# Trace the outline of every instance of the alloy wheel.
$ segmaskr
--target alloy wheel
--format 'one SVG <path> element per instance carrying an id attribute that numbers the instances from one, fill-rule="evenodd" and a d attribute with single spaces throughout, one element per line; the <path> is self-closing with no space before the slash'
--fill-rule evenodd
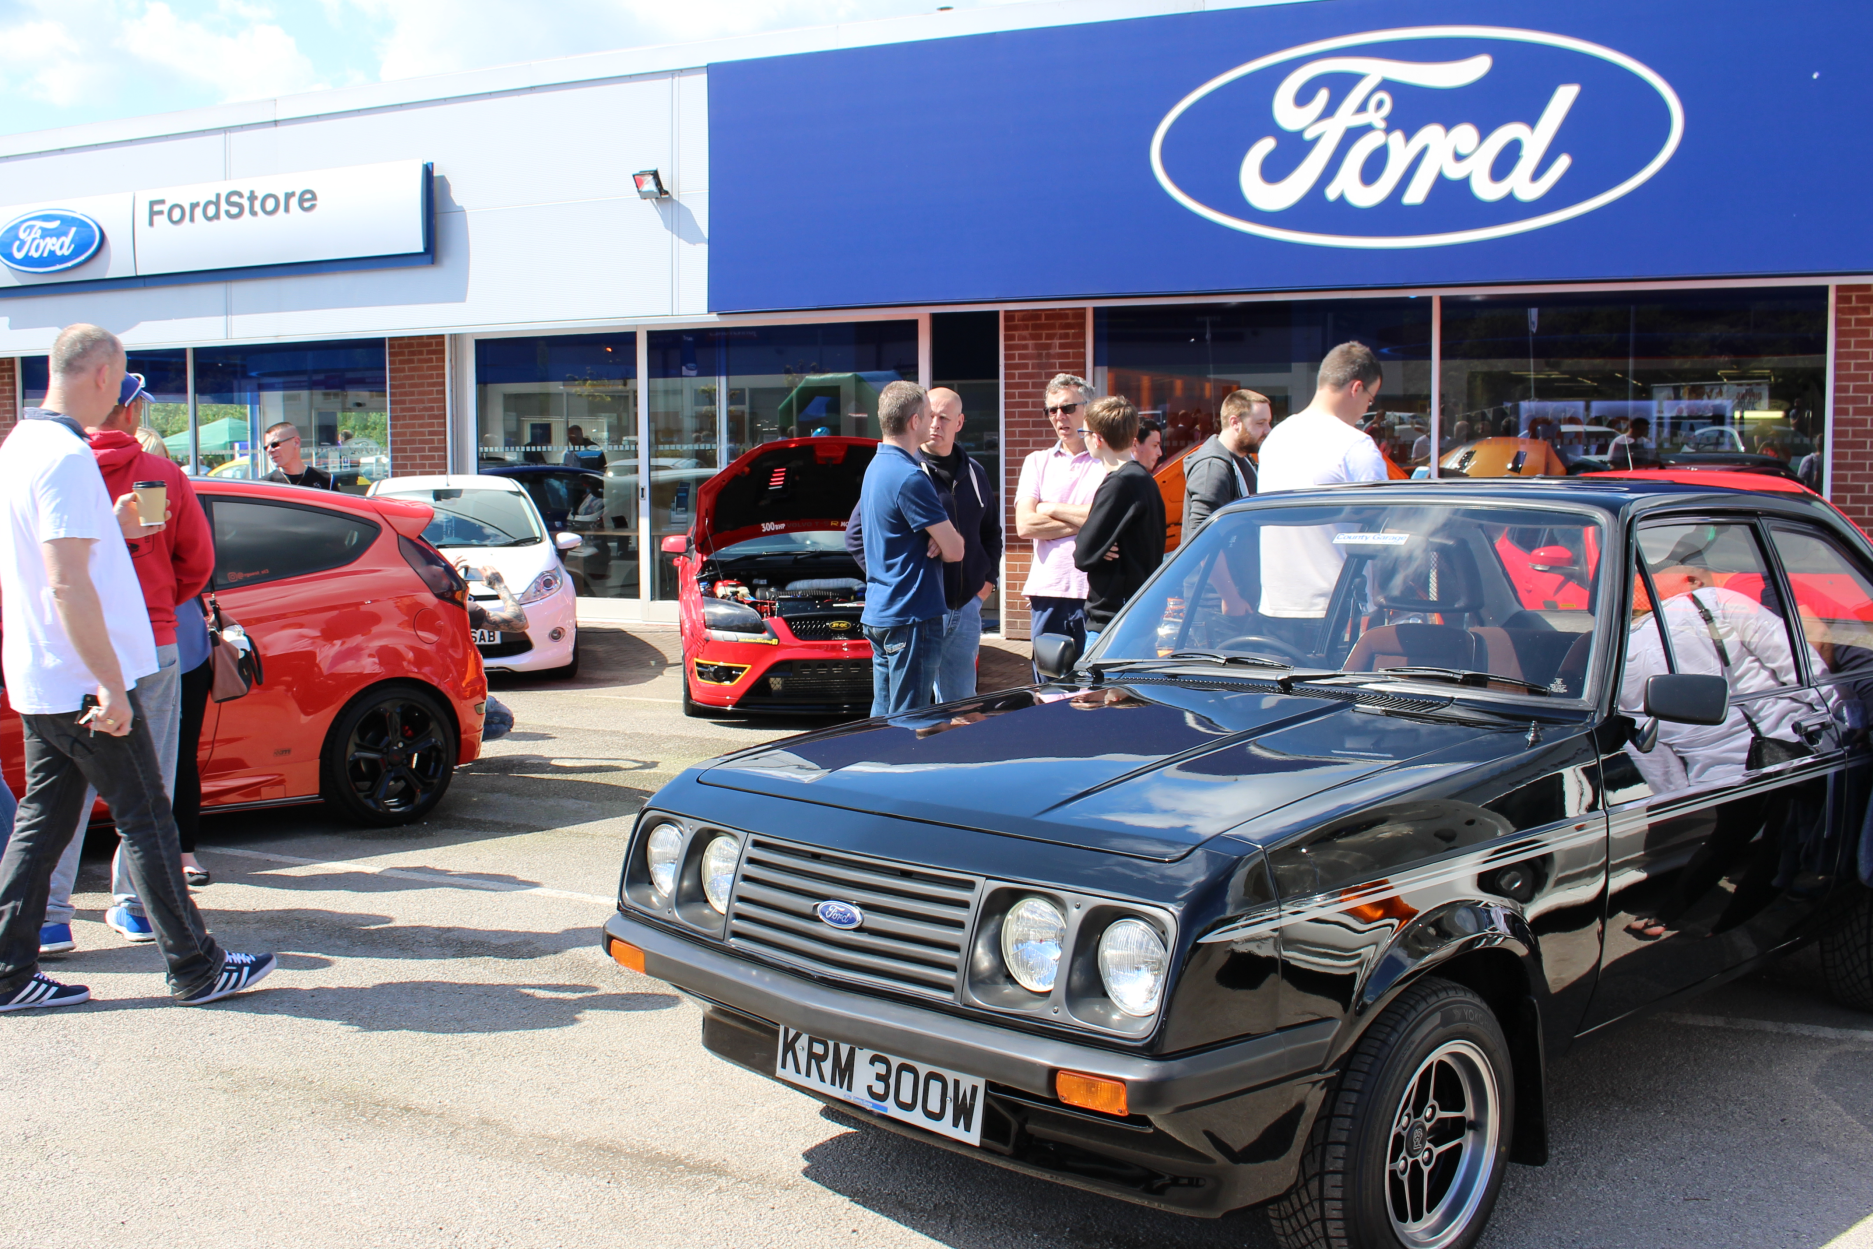
<path id="1" fill-rule="evenodd" d="M 1387 1206 L 1396 1238 L 1415 1249 L 1439 1249 L 1461 1237 L 1488 1191 L 1500 1133 L 1501 1105 L 1493 1066 L 1476 1046 L 1465 1040 L 1451 1040 L 1427 1055 L 1408 1083 L 1393 1116 L 1386 1157 Z"/>

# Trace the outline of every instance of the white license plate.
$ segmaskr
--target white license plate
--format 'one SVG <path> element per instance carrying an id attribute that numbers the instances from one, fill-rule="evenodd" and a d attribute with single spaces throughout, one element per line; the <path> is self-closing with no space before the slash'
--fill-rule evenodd
<path id="1" fill-rule="evenodd" d="M 776 1072 L 780 1079 L 843 1099 L 885 1116 L 974 1145 L 980 1145 L 983 1080 L 932 1066 L 916 1064 L 879 1052 L 780 1027 Z"/>
<path id="2" fill-rule="evenodd" d="M 478 646 L 497 645 L 501 643 L 502 637 L 500 631 L 484 629 L 475 629 L 474 634 L 474 644 Z"/>

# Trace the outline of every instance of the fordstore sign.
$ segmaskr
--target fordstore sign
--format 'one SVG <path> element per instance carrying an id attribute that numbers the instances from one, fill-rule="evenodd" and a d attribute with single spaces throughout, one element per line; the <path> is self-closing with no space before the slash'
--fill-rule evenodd
<path id="1" fill-rule="evenodd" d="M 1873 164 L 1847 155 L 1844 127 L 1873 103 L 1853 50 L 1873 43 L 1873 5 L 1600 0 L 1568 4 L 1329 0 L 974 36 L 711 65 L 711 305 L 716 311 L 1215 291 L 1345 289 L 1478 283 L 1856 274 L 1873 270 L 1873 244 L 1861 218 L 1873 186 Z M 835 185 L 813 171 L 834 151 L 846 157 Z"/>

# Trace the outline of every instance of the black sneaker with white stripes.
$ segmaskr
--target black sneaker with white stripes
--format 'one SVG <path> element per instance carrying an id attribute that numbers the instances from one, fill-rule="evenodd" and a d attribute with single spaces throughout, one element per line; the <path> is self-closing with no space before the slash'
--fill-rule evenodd
<path id="1" fill-rule="evenodd" d="M 0 1012 L 31 1008 L 75 1005 L 89 1000 L 90 992 L 87 986 L 62 984 L 37 973 L 25 985 L 0 1002 Z"/>
<path id="2" fill-rule="evenodd" d="M 210 1003 L 251 989 L 278 965 L 275 954 L 253 954 L 228 952 L 223 967 L 215 979 L 192 994 L 175 999 L 178 1003 L 196 1005 Z"/>

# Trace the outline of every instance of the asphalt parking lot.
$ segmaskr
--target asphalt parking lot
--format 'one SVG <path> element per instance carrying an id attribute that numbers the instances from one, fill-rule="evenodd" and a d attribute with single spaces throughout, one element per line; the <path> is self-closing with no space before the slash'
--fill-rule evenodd
<path id="1" fill-rule="evenodd" d="M 78 952 L 49 970 L 93 987 L 90 1005 L 0 1018 L 0 1246 L 655 1246 L 659 1245 L 1256 1246 L 1271 1244 L 1260 1213 L 1195 1222 L 1061 1189 L 845 1122 L 808 1099 L 709 1057 L 699 1046 L 697 1009 L 659 983 L 621 970 L 597 949 L 632 815 L 658 785 L 691 762 L 807 724 L 685 720 L 678 704 L 674 632 L 590 630 L 586 672 L 573 684 L 497 679 L 518 729 L 461 774 L 433 818 L 413 828 L 361 833 L 315 808 L 208 818 L 201 857 L 216 881 L 197 895 L 212 928 L 231 948 L 283 951 L 267 990 L 196 1011 L 168 1006 L 154 949 L 128 946 L 102 925 L 109 835 L 92 838 L 79 888 Z M 1800 956 L 1668 1014 L 1625 1026 L 1562 1057 L 1551 1070 L 1553 1162 L 1511 1171 L 1485 1246 L 1873 1246 L 1873 1018 L 1836 1009 L 1819 994 L 1812 962 Z M 1023 664 L 1010 654 L 987 662 L 1011 680 Z"/>

